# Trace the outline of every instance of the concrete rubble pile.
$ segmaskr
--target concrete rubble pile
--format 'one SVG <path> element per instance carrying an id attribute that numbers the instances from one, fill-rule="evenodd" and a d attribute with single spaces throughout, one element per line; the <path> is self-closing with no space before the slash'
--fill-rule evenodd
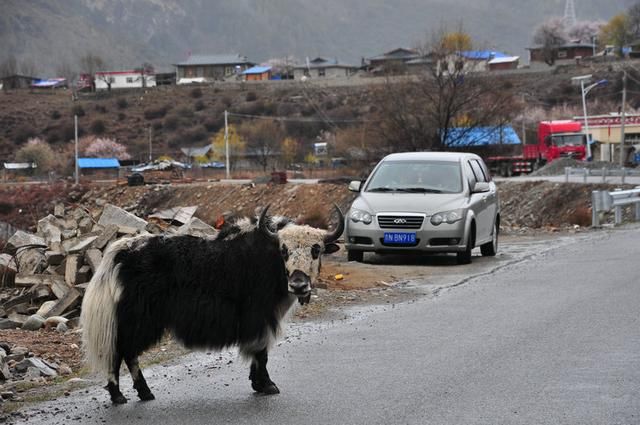
<path id="1" fill-rule="evenodd" d="M 67 211 L 62 204 L 55 207 L 54 213 L 39 220 L 36 235 L 19 230 L 9 239 L 4 253 L 0 254 L 0 286 L 5 289 L 0 297 L 0 329 L 15 329 L 36 330 L 45 327 L 54 327 L 61 331 L 77 326 L 82 297 L 93 274 L 101 262 L 104 251 L 110 243 L 118 239 L 143 234 L 187 234 L 197 236 L 214 236 L 217 230 L 193 216 L 196 208 L 190 207 L 189 214 L 181 216 L 185 223 L 170 220 L 154 218 L 147 221 L 111 204 L 106 204 L 102 210 L 91 212 L 80 207 Z M 13 288 L 9 294 L 7 288 Z"/>

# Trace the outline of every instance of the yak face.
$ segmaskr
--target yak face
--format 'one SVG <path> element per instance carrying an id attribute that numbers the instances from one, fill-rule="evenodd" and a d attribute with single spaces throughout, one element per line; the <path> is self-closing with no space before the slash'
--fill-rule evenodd
<path id="1" fill-rule="evenodd" d="M 344 218 L 339 208 L 335 207 L 339 217 L 337 228 L 331 232 L 306 225 L 298 225 L 288 222 L 282 226 L 276 225 L 276 231 L 270 229 L 268 223 L 277 224 L 267 218 L 266 213 L 269 207 L 267 206 L 261 213 L 258 226 L 261 231 L 273 238 L 278 240 L 281 254 L 288 278 L 288 290 L 291 295 L 296 296 L 301 304 L 309 302 L 311 289 L 317 280 L 320 271 L 322 254 L 330 254 L 339 250 L 338 246 L 335 242 L 340 236 L 344 229 Z"/>
<path id="2" fill-rule="evenodd" d="M 324 242 L 327 231 L 304 225 L 289 224 L 278 232 L 281 253 L 288 276 L 288 289 L 290 293 L 298 297 L 301 302 L 308 301 L 311 289 L 319 275 L 321 264 L 321 254 L 330 254 L 339 250 L 339 246 L 332 242 Z"/>

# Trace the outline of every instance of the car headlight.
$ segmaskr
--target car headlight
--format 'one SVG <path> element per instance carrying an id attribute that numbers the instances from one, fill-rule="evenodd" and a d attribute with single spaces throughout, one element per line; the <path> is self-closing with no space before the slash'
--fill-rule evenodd
<path id="1" fill-rule="evenodd" d="M 452 224 L 463 219 L 464 217 L 464 209 L 458 209 L 454 210 L 436 213 L 431 217 L 430 221 L 435 227 L 443 223 Z"/>
<path id="2" fill-rule="evenodd" d="M 350 215 L 350 219 L 354 222 L 361 222 L 368 225 L 372 222 L 372 215 L 369 213 L 365 211 L 355 209 L 351 211 Z"/>

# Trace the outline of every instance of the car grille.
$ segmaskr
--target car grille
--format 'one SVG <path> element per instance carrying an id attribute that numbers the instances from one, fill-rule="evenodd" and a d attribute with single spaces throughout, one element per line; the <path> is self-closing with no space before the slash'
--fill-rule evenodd
<path id="1" fill-rule="evenodd" d="M 380 228 L 385 229 L 420 229 L 424 220 L 424 216 L 412 216 L 390 215 L 378 215 L 377 218 Z"/>

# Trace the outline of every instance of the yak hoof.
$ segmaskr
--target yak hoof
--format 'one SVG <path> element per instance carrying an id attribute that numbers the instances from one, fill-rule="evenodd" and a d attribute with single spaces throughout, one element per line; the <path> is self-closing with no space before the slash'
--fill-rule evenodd
<path id="1" fill-rule="evenodd" d="M 258 382 L 252 382 L 252 387 L 254 391 L 267 395 L 270 395 L 279 394 L 280 392 L 277 386 L 272 382 L 270 381 L 266 383 Z"/>
<path id="2" fill-rule="evenodd" d="M 120 394 L 112 397 L 111 396 L 112 403 L 117 405 L 119 404 L 123 404 L 127 403 L 127 399 L 121 394 Z"/>
<path id="3" fill-rule="evenodd" d="M 148 401 L 155 400 L 155 396 L 153 395 L 151 391 L 147 391 L 149 392 L 139 393 L 138 396 L 141 401 Z"/>

